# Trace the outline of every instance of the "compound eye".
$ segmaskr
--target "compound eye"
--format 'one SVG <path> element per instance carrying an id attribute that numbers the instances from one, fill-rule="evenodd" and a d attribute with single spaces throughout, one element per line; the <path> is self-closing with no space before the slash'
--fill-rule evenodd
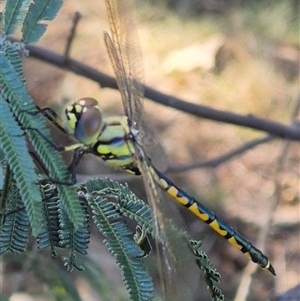
<path id="1" fill-rule="evenodd" d="M 74 133 L 75 138 L 80 142 L 86 145 L 89 145 L 95 143 L 101 132 L 102 126 L 102 115 L 101 110 L 96 100 L 92 98 L 84 98 L 76 101 L 76 106 L 80 106 L 80 116 L 78 116 L 76 127 Z"/>
<path id="2" fill-rule="evenodd" d="M 93 98 L 87 97 L 83 97 L 85 98 L 82 98 L 76 101 L 75 104 L 77 104 L 81 106 L 82 107 L 99 107 L 97 100 Z"/>

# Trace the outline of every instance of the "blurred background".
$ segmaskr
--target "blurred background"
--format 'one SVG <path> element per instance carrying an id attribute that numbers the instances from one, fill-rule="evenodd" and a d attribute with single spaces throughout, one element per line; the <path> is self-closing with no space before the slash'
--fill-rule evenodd
<path id="1" fill-rule="evenodd" d="M 277 1 L 267 0 L 263 1 L 213 0 L 140 1 L 136 0 L 134 13 L 137 20 L 139 37 L 142 50 L 146 85 L 163 92 L 196 104 L 244 115 L 252 114 L 288 125 L 299 120 L 299 37 L 299 0 Z M 255 274 L 249 286 L 242 282 L 255 265 L 251 263 L 245 271 L 248 261 L 242 254 L 217 235 L 204 223 L 180 207 L 179 212 L 192 238 L 203 240 L 203 248 L 222 276 L 219 286 L 228 300 L 243 301 L 248 292 L 248 300 L 285 300 L 277 297 L 300 283 L 300 264 L 299 143 L 275 139 L 251 149 L 216 168 L 197 168 L 182 172 L 167 173 L 169 177 L 259 247 L 264 247 L 277 273 L 276 277 L 260 269 Z M 192 165 L 214 159 L 241 146 L 252 139 L 264 137 L 265 133 L 246 128 L 198 118 L 145 99 L 144 104 L 146 118 L 165 151 L 170 167 L 176 170 L 179 166 Z M 65 2 L 56 19 L 50 23 L 47 32 L 37 45 L 63 55 L 75 12 L 82 14 L 69 56 L 106 73 L 113 74 L 103 40 L 103 31 L 109 29 L 104 1 L 96 0 L 74 0 Z M 118 91 L 100 88 L 98 84 L 92 81 L 33 59 L 24 59 L 27 83 L 30 94 L 40 107 L 52 107 L 59 111 L 67 103 L 86 96 L 97 98 L 105 114 L 124 114 Z M 89 252 L 93 259 L 97 260 L 110 283 L 124 293 L 120 272 L 98 237 L 93 235 Z M 98 159 L 86 157 L 80 165 L 80 173 L 107 176 L 127 182 L 136 193 L 143 197 L 140 180 L 106 168 Z M 57 300 L 49 297 L 45 283 L 41 287 L 37 278 L 32 272 L 32 277 L 20 281 L 18 292 L 24 292 L 19 299 L 17 293 L 11 300 L 44 300 Z M 74 278 L 84 300 L 101 300 L 76 271 L 65 276 Z M 11 279 L 20 274 L 20 263 L 9 263 L 3 267 Z M 258 241 L 270 217 L 273 221 L 268 229 L 267 240 Z M 204 283 L 201 297 L 195 296 L 194 300 L 209 300 Z M 8 276 L 3 289 L 10 291 L 15 284 Z M 126 300 L 126 292 L 123 297 L 111 296 L 102 300 Z M 155 261 L 155 255 L 148 261 Z"/>

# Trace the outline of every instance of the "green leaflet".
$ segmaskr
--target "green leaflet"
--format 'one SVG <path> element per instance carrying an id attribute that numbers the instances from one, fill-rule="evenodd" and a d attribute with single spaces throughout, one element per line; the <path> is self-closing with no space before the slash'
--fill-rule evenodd
<path id="1" fill-rule="evenodd" d="M 23 26 L 22 30 L 23 36 L 23 43 L 29 44 L 36 43 L 46 30 L 47 26 L 48 25 L 43 22 L 53 20 L 57 14 L 57 13 L 62 5 L 63 1 L 61 0 L 41 0 L 32 2 L 27 13 Z"/>
<path id="2" fill-rule="evenodd" d="M 22 76 L 21 60 L 17 60 L 15 53 L 19 50 L 13 47 L 6 47 L 2 52 L 0 48 L 1 71 L 0 74 L 0 82 L 3 107 L 7 110 L 2 114 L 4 119 L 2 120 L 3 132 L 8 131 L 17 130 L 12 125 L 13 121 L 21 130 L 22 135 L 26 133 L 35 151 L 45 166 L 48 172 L 50 177 L 59 183 L 71 183 L 70 175 L 61 157 L 50 143 L 44 140 L 51 141 L 49 129 L 47 129 L 44 121 L 36 109 L 31 98 L 28 94 Z M 83 223 L 83 215 L 74 186 L 62 184 L 58 184 L 57 189 L 66 211 L 70 218 L 76 229 Z M 36 174 L 33 179 L 34 169 L 34 165 L 30 165 L 31 173 L 21 168 L 21 172 L 22 178 L 18 178 L 17 185 L 22 185 L 22 181 L 29 182 L 30 191 L 34 197 L 30 200 L 28 193 L 24 194 L 20 194 L 27 199 L 25 204 L 29 205 L 30 202 L 37 201 L 36 196 L 38 192 L 40 203 L 41 197 L 38 188 L 31 187 L 33 183 L 37 184 Z M 25 156 L 29 157 L 27 145 L 23 143 L 23 145 L 13 153 L 15 157 L 23 157 L 26 162 L 33 161 L 29 158 L 27 161 Z M 28 212 L 31 221 L 35 221 L 32 226 L 34 235 L 37 235 L 41 230 L 40 223 L 31 214 L 31 209 Z M 5 147 L 9 137 L 1 142 L 1 148 Z M 5 159 L 7 160 L 11 153 L 6 152 Z M 11 166 L 12 172 L 16 171 Z M 9 59 L 14 57 L 14 61 Z M 20 135 L 19 131 L 16 135 Z"/>
<path id="3" fill-rule="evenodd" d="M 202 273 L 209 289 L 211 293 L 213 301 L 222 301 L 226 300 L 222 292 L 219 288 L 215 286 L 215 282 L 220 282 L 221 275 L 220 274 L 212 265 L 206 253 L 203 251 L 201 249 L 202 242 L 194 240 L 190 240 L 190 245 L 194 254 L 196 258 L 196 262 Z"/>
<path id="4" fill-rule="evenodd" d="M 8 36 L 14 34 L 14 33 L 19 25 L 22 25 L 22 39 L 24 43 L 31 44 L 37 42 L 46 30 L 47 26 L 44 21 L 49 21 L 54 19 L 62 5 L 63 1 L 61 0 L 41 0 L 37 1 L 25 0 L 17 0 L 15 1 L 6 1 L 4 10 L 3 11 L 3 22 L 2 20 L 3 33 Z"/>
<path id="5" fill-rule="evenodd" d="M 78 252 L 79 254 L 86 255 L 88 246 L 90 239 L 90 224 L 88 212 L 86 207 L 82 200 L 81 205 L 81 209 L 83 213 L 84 217 L 84 221 L 82 225 L 76 229 L 73 224 L 70 220 L 68 215 L 64 208 L 63 204 L 59 200 L 58 205 L 58 213 L 60 229 L 58 230 L 59 240 L 59 246 L 65 248 L 69 249 L 73 252 L 74 251 Z M 72 265 L 69 269 L 73 269 Z"/>
<path id="6" fill-rule="evenodd" d="M 90 180 L 85 184 L 88 192 L 94 195 L 100 195 L 100 196 L 112 194 L 116 197 L 118 201 L 115 205 L 117 210 L 123 215 L 128 217 L 133 220 L 134 220 L 145 230 L 152 235 L 153 227 L 151 219 L 151 212 L 149 206 L 143 201 L 137 198 L 137 196 L 129 189 L 127 185 L 124 185 L 112 180 L 108 179 L 102 179 L 99 178 Z"/>
<path id="7" fill-rule="evenodd" d="M 45 226 L 43 230 L 39 234 L 37 237 L 38 247 L 41 250 L 45 249 L 50 247 L 52 255 L 56 257 L 56 247 L 59 247 L 59 228 L 60 230 L 59 221 L 59 200 L 56 188 L 55 186 L 48 183 L 44 184 L 46 185 L 41 185 L 41 190 L 43 198 L 43 218 Z"/>
<path id="8" fill-rule="evenodd" d="M 1 148 L 12 172 L 17 185 L 20 190 L 20 195 L 28 213 L 33 233 L 36 237 L 42 229 L 41 216 L 41 197 L 34 165 L 25 142 L 25 133 L 29 139 L 35 152 L 47 169 L 49 176 L 59 183 L 70 183 L 70 176 L 60 156 L 50 143 L 44 140 L 51 141 L 50 135 L 43 119 L 38 113 L 34 104 L 26 89 L 20 54 L 27 54 L 24 46 L 20 43 L 10 43 L 3 35 L 0 45 L 0 58 L 1 66 L 0 75 L 1 97 Z M 52 20 L 56 15 L 63 2 L 57 0 L 45 1 L 41 0 L 37 1 L 24 0 L 22 1 L 6 1 L 2 19 L 2 26 L 5 35 L 9 35 L 14 33 L 18 25 L 23 24 L 23 30 L 24 42 L 36 42 L 46 30 L 46 24 L 39 24 L 46 20 Z M 76 230 L 83 222 L 84 218 L 74 187 L 61 184 L 57 188 L 62 203 Z"/>
<path id="9" fill-rule="evenodd" d="M 142 260 L 137 259 L 143 255 L 143 251 L 134 243 L 132 232 L 127 227 L 126 223 L 123 221 L 115 220 L 120 216 L 118 212 L 114 207 L 112 203 L 99 196 L 95 198 L 90 195 L 86 197 L 93 211 L 93 219 L 97 227 L 106 237 L 105 244 L 110 252 L 115 258 L 118 265 L 122 271 L 124 283 L 128 291 L 131 300 L 142 301 L 152 300 L 154 296 L 154 290 L 152 281 L 148 274 L 146 269 Z"/>
<path id="10" fill-rule="evenodd" d="M 42 218 L 41 211 L 41 196 L 39 188 L 37 184 L 37 176 L 35 172 L 35 167 L 27 149 L 24 132 L 23 132 L 9 109 L 8 103 L 7 103 L 0 94 L 1 119 L 0 117 L 0 145 L 3 152 L 12 172 L 21 196 L 23 202 L 29 212 L 30 220 L 35 235 L 37 235 L 40 228 Z"/>
<path id="11" fill-rule="evenodd" d="M 6 210 L 6 215 L 2 222 L 0 236 L 0 255 L 8 251 L 17 254 L 24 252 L 26 250 L 27 246 L 28 237 L 31 229 L 28 215 L 25 210 L 20 210 L 24 205 L 21 199 L 17 186 L 13 183 L 10 190 L 8 194 L 8 202 Z"/>
<path id="12" fill-rule="evenodd" d="M 28 10 L 28 8 L 31 2 L 31 0 L 16 0 L 14 1 L 6 1 L 6 4 L 3 13 L 3 32 L 7 35 L 11 35 L 15 32 L 17 27 L 22 23 L 23 23 Z"/>

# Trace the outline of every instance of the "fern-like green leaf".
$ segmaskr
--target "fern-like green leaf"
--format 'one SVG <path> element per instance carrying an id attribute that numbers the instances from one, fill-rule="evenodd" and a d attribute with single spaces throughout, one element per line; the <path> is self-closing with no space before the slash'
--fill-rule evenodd
<path id="1" fill-rule="evenodd" d="M 51 140 L 49 129 L 47 129 L 44 121 L 37 110 L 31 98 L 28 94 L 23 80 L 20 76 L 20 62 L 13 61 L 9 61 L 2 51 L 0 51 L 1 66 L 0 77 L 1 93 L 9 105 L 11 110 L 19 123 L 25 131 L 35 151 L 48 171 L 49 176 L 57 182 L 57 188 L 60 198 L 71 221 L 74 225 L 76 229 L 83 224 L 84 219 L 80 204 L 79 203 L 77 194 L 74 187 L 70 185 L 71 181 L 70 175 L 61 157 L 54 148 L 53 144 L 49 143 Z M 31 225 L 34 235 L 38 235 L 40 228 L 35 225 Z M 32 211 L 28 211 L 29 217 Z M 18 63 L 18 65 L 14 65 L 11 63 Z M 11 51 L 18 51 L 16 48 Z M 20 151 L 17 155 L 23 154 Z M 24 153 L 26 148 L 22 149 Z"/>
<path id="2" fill-rule="evenodd" d="M 0 232 L 1 234 L 3 224 L 5 217 L 5 212 L 7 208 L 7 204 L 9 200 L 9 196 L 10 190 L 13 180 L 11 169 L 5 160 L 3 155 L 3 160 L 0 161 L 0 175 L 1 179 L 0 188 L 1 192 L 0 201 Z M 5 176 L 1 175 L 5 170 Z"/>
<path id="3" fill-rule="evenodd" d="M 13 67 L 15 72 L 18 74 L 24 85 L 25 83 L 25 79 L 23 75 L 23 69 L 22 62 L 20 54 L 26 52 L 25 47 L 24 49 L 24 44 L 20 42 L 13 42 L 13 43 L 8 40 L 5 40 L 3 47 L 3 51 L 4 55 L 8 60 Z"/>
<path id="4" fill-rule="evenodd" d="M 7 35 L 11 35 L 15 32 L 17 27 L 24 21 L 29 6 L 32 1 L 30 0 L 16 0 L 14 1 L 6 1 L 5 7 L 3 13 L 3 32 Z"/>
<path id="5" fill-rule="evenodd" d="M 127 227 L 126 223 L 123 221 L 116 221 L 116 219 L 121 217 L 114 207 L 114 204 L 99 196 L 95 198 L 90 195 L 87 195 L 88 202 L 93 211 L 93 219 L 97 227 L 107 238 L 104 242 L 108 249 L 115 258 L 119 267 L 121 268 L 123 276 L 124 283 L 129 293 L 130 300 L 152 300 L 154 296 L 154 290 L 152 281 L 148 274 L 142 260 L 135 259 L 141 257 L 144 253 L 136 244 L 133 239 L 133 234 Z"/>
<path id="6" fill-rule="evenodd" d="M 120 221 L 112 224 L 112 231 L 110 235 L 109 239 L 105 239 L 104 242 L 110 252 L 115 258 L 118 264 L 122 271 L 123 279 L 125 286 L 129 292 L 130 300 L 150 300 L 154 297 L 153 290 L 153 284 L 149 276 L 143 263 L 143 261 L 134 259 L 136 258 L 140 258 L 143 254 L 132 239 L 132 232 L 128 230 L 127 226 L 125 222 Z"/>
<path id="7" fill-rule="evenodd" d="M 216 270 L 212 265 L 205 252 L 201 250 L 201 246 L 202 244 L 200 241 L 190 240 L 190 244 L 196 258 L 196 262 L 202 272 L 202 273 L 210 291 L 212 296 L 212 300 L 215 301 L 222 301 L 226 300 L 222 292 L 219 288 L 215 286 L 215 282 L 220 282 L 221 275 Z"/>
<path id="8" fill-rule="evenodd" d="M 26 151 L 27 147 L 24 133 L 20 128 L 9 108 L 8 104 L 0 94 L 0 104 L 2 111 L 2 115 L 0 121 L 0 144 L 3 152 L 12 172 L 18 188 L 22 197 L 23 202 L 28 212 L 30 212 L 30 221 L 33 229 L 40 230 L 40 227 L 42 219 L 42 211 L 41 196 L 39 188 L 37 184 L 37 176 L 34 171 L 35 167 L 30 156 Z"/>
<path id="9" fill-rule="evenodd" d="M 84 215 L 85 219 L 83 225 L 75 230 L 75 228 L 64 208 L 63 204 L 59 201 L 58 206 L 59 204 L 59 224 L 60 230 L 58 231 L 59 237 L 59 247 L 66 248 L 71 250 L 70 256 L 68 260 L 64 260 L 67 262 L 68 268 L 71 271 L 74 267 L 78 268 L 75 261 L 74 252 L 75 251 L 85 256 L 87 253 L 86 249 L 88 248 L 88 244 L 90 239 L 90 233 L 89 216 L 86 208 L 82 201 L 81 206 L 83 212 L 84 210 Z"/>
<path id="10" fill-rule="evenodd" d="M 37 240 L 39 249 L 43 250 L 49 246 L 53 255 L 56 255 L 56 247 L 59 247 L 59 199 L 57 193 L 56 187 L 47 182 L 45 185 L 41 185 L 41 187 L 43 198 L 43 208 L 44 222 L 45 226 L 43 231 L 38 235 Z"/>
<path id="11" fill-rule="evenodd" d="M 22 30 L 22 36 L 23 42 L 29 44 L 37 42 L 42 35 L 43 35 L 47 28 L 47 24 L 41 23 L 42 22 L 53 20 L 57 14 L 57 13 L 62 5 L 63 1 L 61 0 L 40 0 L 32 2 L 30 6 L 27 14 L 25 20 Z"/>
<path id="12" fill-rule="evenodd" d="M 9 201 L 6 209 L 4 222 L 2 226 L 2 230 L 0 234 L 0 254 L 10 251 L 17 254 L 25 251 L 26 249 L 29 234 L 30 230 L 30 224 L 28 216 L 26 210 L 23 209 L 24 205 L 21 199 L 17 185 L 12 185 L 10 190 L 8 196 Z"/>
<path id="13" fill-rule="evenodd" d="M 4 185 L 4 179 L 3 170 L 5 162 L 5 159 L 4 154 L 0 146 L 0 190 L 2 190 Z M 1 209 L 3 209 L 2 206 L 1 204 Z"/>
<path id="14" fill-rule="evenodd" d="M 86 189 L 87 187 L 88 192 L 94 195 L 107 195 L 111 194 L 115 197 L 118 202 L 115 206 L 121 214 L 137 221 L 137 222 L 143 229 L 152 234 L 153 229 L 151 213 L 149 206 L 142 200 L 141 200 L 130 190 L 126 184 L 124 185 L 116 181 L 106 178 L 104 179 L 98 178 L 88 181 L 85 185 Z"/>

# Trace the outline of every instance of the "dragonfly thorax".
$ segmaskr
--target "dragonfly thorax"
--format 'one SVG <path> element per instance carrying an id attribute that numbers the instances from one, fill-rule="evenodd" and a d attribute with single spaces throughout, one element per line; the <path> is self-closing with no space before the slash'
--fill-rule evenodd
<path id="1" fill-rule="evenodd" d="M 66 108 L 63 116 L 64 126 L 68 133 L 72 135 L 81 143 L 88 146 L 96 143 L 97 139 L 101 133 L 103 125 L 102 122 L 102 113 L 97 101 L 95 99 L 86 97 L 78 100 Z"/>
<path id="2" fill-rule="evenodd" d="M 96 155 L 101 157 L 107 163 L 112 166 L 122 168 L 127 172 L 133 174 L 140 175 L 136 160 L 135 147 L 134 147 L 137 142 L 138 138 L 138 131 L 133 125 L 130 119 L 126 116 L 111 116 L 103 119 L 102 131 L 96 142 L 92 147 L 92 153 Z"/>

